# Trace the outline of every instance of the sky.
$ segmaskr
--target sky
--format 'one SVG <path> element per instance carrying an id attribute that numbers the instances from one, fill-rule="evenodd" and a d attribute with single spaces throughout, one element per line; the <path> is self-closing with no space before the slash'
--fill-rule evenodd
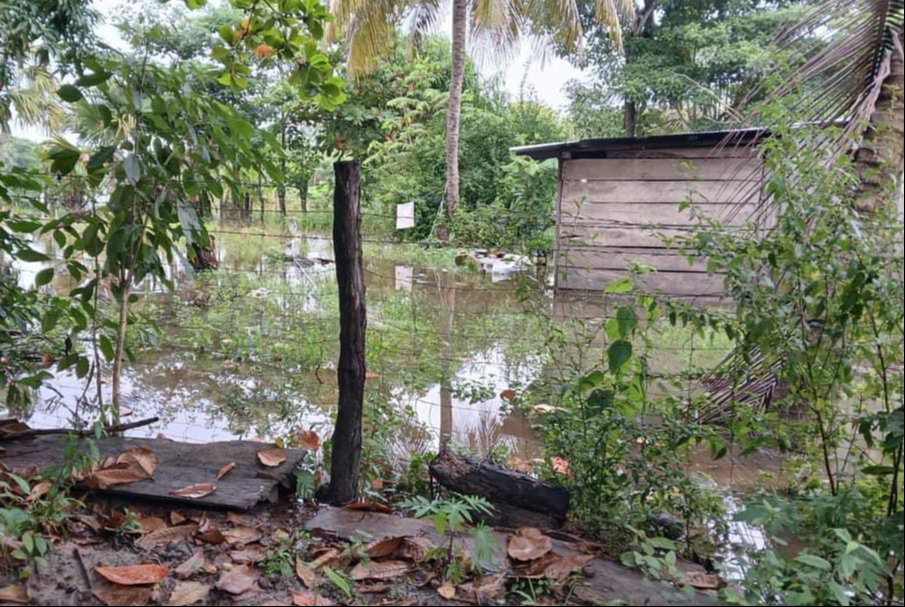
<path id="1" fill-rule="evenodd" d="M 540 58 L 534 50 L 530 41 L 525 41 L 501 67 L 499 59 L 488 59 L 477 62 L 484 77 L 503 76 L 508 91 L 515 96 L 519 94 L 523 83 L 532 89 L 541 102 L 555 109 L 563 110 L 566 102 L 563 92 L 568 81 L 582 77 L 581 71 L 568 62 L 557 57 Z M 94 0 L 94 4 L 105 20 L 99 31 L 99 35 L 103 41 L 115 47 L 121 45 L 121 37 L 113 24 L 121 6 L 138 2 L 154 2 L 158 0 Z M 39 141 L 45 139 L 40 132 L 13 127 L 15 135 Z M 443 32 L 448 36 L 451 28 L 444 24 L 439 26 L 438 33 Z"/>

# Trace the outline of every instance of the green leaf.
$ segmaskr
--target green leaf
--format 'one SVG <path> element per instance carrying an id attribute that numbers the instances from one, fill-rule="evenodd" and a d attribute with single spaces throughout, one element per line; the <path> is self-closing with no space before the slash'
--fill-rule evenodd
<path id="1" fill-rule="evenodd" d="M 207 5 L 207 0 L 185 0 L 185 6 L 191 10 L 196 10 L 202 8 Z"/>
<path id="2" fill-rule="evenodd" d="M 114 75 L 111 73 L 102 71 L 92 74 L 88 74 L 83 76 L 76 81 L 76 85 L 80 87 L 89 88 L 97 86 L 109 80 Z"/>
<path id="3" fill-rule="evenodd" d="M 78 379 L 84 379 L 89 374 L 90 370 L 90 363 L 88 359 L 83 357 L 84 358 L 80 358 L 76 366 L 76 374 Z"/>
<path id="4" fill-rule="evenodd" d="M 652 538 L 647 541 L 648 544 L 656 549 L 667 551 L 676 551 L 677 549 L 675 543 L 667 539 L 663 538 Z"/>
<path id="5" fill-rule="evenodd" d="M 115 356 L 115 349 L 109 337 L 105 336 L 101 336 L 99 340 L 99 346 L 105 358 L 108 362 L 112 362 Z"/>
<path id="6" fill-rule="evenodd" d="M 616 374 L 621 373 L 626 364 L 630 361 L 633 355 L 633 347 L 631 343 L 626 341 L 617 341 L 610 346 L 608 350 L 608 356 L 609 368 L 611 372 Z"/>
<path id="7" fill-rule="evenodd" d="M 84 97 L 81 91 L 76 86 L 70 85 L 63 85 L 58 91 L 58 96 L 64 101 L 68 103 L 75 103 L 82 100 Z"/>
<path id="8" fill-rule="evenodd" d="M 631 293 L 635 287 L 634 282 L 628 278 L 622 278 L 610 283 L 605 289 L 605 293 L 608 294 L 618 295 Z"/>
<path id="9" fill-rule="evenodd" d="M 804 554 L 795 559 L 798 562 L 807 566 L 826 571 L 832 571 L 832 566 L 829 562 L 822 558 L 814 555 Z"/>
<path id="10" fill-rule="evenodd" d="M 20 249 L 15 255 L 16 258 L 27 263 L 42 263 L 50 261 L 50 257 L 46 255 L 30 249 Z"/>
<path id="11" fill-rule="evenodd" d="M 35 280 L 35 286 L 39 288 L 45 286 L 49 284 L 53 281 L 55 273 L 54 268 L 48 268 L 38 273 Z"/>
<path id="12" fill-rule="evenodd" d="M 142 172 L 141 164 L 138 158 L 134 154 L 130 154 L 123 162 L 123 168 L 129 181 L 133 185 L 137 185 L 140 180 L 141 180 Z"/>

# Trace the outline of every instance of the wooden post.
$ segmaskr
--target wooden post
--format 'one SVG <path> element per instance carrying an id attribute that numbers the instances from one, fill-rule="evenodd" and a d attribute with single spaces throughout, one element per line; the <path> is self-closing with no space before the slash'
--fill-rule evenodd
<path id="1" fill-rule="evenodd" d="M 358 498 L 362 449 L 362 427 L 366 370 L 366 334 L 367 330 L 366 291 L 364 279 L 360 225 L 361 219 L 360 208 L 361 168 L 359 161 L 344 161 L 335 164 L 336 180 L 334 202 L 334 243 L 339 294 L 341 351 L 338 371 L 339 391 L 338 415 L 333 440 L 332 467 L 330 497 L 334 505 L 344 505 Z"/>

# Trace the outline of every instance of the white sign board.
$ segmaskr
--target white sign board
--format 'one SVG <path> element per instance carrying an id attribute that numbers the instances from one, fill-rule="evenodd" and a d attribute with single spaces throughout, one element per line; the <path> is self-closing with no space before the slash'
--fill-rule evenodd
<path id="1" fill-rule="evenodd" d="M 416 225 L 415 216 L 415 202 L 397 205 L 397 217 L 396 226 L 397 230 L 413 229 Z"/>

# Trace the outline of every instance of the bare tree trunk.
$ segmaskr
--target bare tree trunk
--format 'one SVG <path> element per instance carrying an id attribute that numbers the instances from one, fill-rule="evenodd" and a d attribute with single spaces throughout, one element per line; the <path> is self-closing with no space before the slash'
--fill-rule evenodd
<path id="1" fill-rule="evenodd" d="M 862 144 L 856 155 L 855 161 L 861 177 L 861 183 L 858 190 L 855 204 L 856 208 L 864 212 L 874 212 L 890 203 L 890 195 L 895 193 L 897 182 L 905 157 L 903 142 L 905 135 L 903 96 L 905 89 L 905 62 L 903 58 L 903 33 L 898 33 L 896 46 L 888 56 L 884 67 L 889 72 L 885 79 Z"/>
<path id="2" fill-rule="evenodd" d="M 334 505 L 344 505 L 356 499 L 359 493 L 362 440 L 363 406 L 366 377 L 366 335 L 367 331 L 366 296 L 363 268 L 360 225 L 361 219 L 360 208 L 361 168 L 359 161 L 336 162 L 335 169 L 336 179 L 334 205 L 334 239 L 337 279 L 339 288 L 341 353 L 338 370 L 339 392 L 338 413 L 333 441 L 330 499 Z"/>
<path id="3" fill-rule="evenodd" d="M 112 374 L 112 425 L 119 425 L 121 421 L 122 397 L 122 375 L 125 353 L 125 344 L 127 335 L 129 308 L 129 300 L 131 293 L 131 278 L 129 272 L 123 271 L 120 276 L 120 285 L 121 295 L 118 323 L 118 328 Z"/>
<path id="4" fill-rule="evenodd" d="M 626 99 L 624 107 L 624 128 L 625 136 L 629 138 L 634 138 L 637 134 L 638 106 L 635 102 L 627 100 Z"/>
<path id="5" fill-rule="evenodd" d="M 452 76 L 450 85 L 447 132 L 447 209 L 450 222 L 454 221 L 455 215 L 460 202 L 460 190 L 459 153 L 462 97 L 463 93 L 466 63 L 468 0 L 454 0 L 453 6 Z"/>
<path id="6" fill-rule="evenodd" d="M 306 214 L 308 211 L 309 187 L 310 181 L 307 177 L 299 180 L 298 186 L 301 212 Z"/>
<path id="7" fill-rule="evenodd" d="M 453 352 L 452 343 L 455 331 L 456 301 L 457 290 L 453 284 L 446 289 L 441 282 L 439 289 L 443 315 L 441 325 L 440 336 L 444 343 L 441 366 L 442 372 L 442 378 L 440 396 L 441 411 L 440 430 L 440 447 L 441 451 L 449 448 L 454 436 L 454 416 L 452 382 L 451 373 Z M 443 279 L 451 282 L 451 277 L 447 276 Z"/>

